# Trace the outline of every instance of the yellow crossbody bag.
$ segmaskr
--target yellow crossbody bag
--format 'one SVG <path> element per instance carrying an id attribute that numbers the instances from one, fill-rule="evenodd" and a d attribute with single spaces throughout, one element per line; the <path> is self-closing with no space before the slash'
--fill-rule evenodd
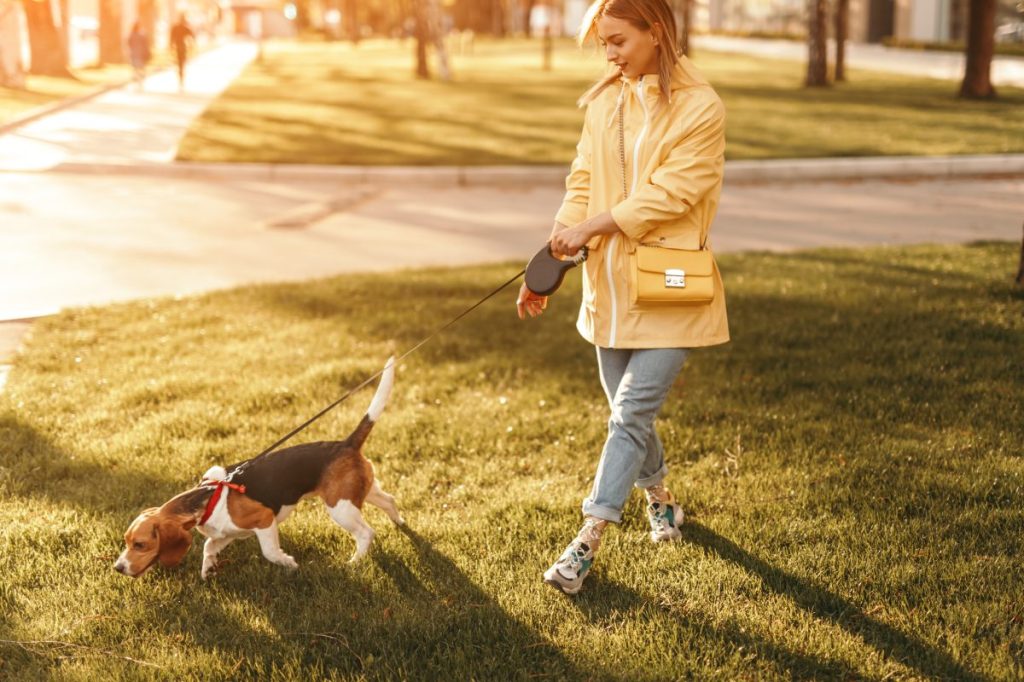
<path id="1" fill-rule="evenodd" d="M 646 244 L 640 243 L 630 257 L 630 264 L 632 300 L 633 304 L 680 304 L 701 305 L 708 304 L 714 299 L 714 261 L 712 253 L 701 244 L 699 249 L 682 249 L 659 244 Z M 620 106 L 618 118 L 619 145 L 624 197 L 628 197 L 625 162 L 623 110 Z"/>
<path id="2" fill-rule="evenodd" d="M 697 305 L 710 303 L 714 297 L 714 263 L 712 253 L 706 249 L 692 250 L 640 244 L 631 256 L 632 297 L 635 304 L 690 304 Z"/>

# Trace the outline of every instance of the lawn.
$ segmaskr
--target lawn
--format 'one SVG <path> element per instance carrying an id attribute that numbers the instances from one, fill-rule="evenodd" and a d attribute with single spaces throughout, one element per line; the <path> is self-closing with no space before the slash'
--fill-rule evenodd
<path id="1" fill-rule="evenodd" d="M 581 51 L 568 41 L 558 42 L 552 72 L 541 71 L 539 42 L 478 40 L 471 53 L 453 54 L 454 81 L 417 81 L 412 74 L 412 46 L 391 41 L 365 41 L 355 48 L 346 43 L 286 42 L 268 43 L 265 62 L 254 64 L 194 123 L 179 150 L 180 160 L 371 165 L 408 165 L 568 164 L 572 158 L 583 115 L 574 105 L 577 96 L 598 76 L 604 59 L 589 48 Z M 996 102 L 970 102 L 956 99 L 957 83 L 853 70 L 848 83 L 814 91 L 801 87 L 805 67 L 799 62 L 763 60 L 747 56 L 699 52 L 694 59 L 721 95 L 728 109 L 727 156 L 732 159 L 897 155 L 934 155 L 1024 152 L 1024 90 L 1003 87 Z"/>
<path id="2" fill-rule="evenodd" d="M 0 126 L 34 109 L 65 99 L 85 95 L 105 85 L 127 82 L 132 78 L 132 68 L 127 64 L 108 64 L 98 67 L 84 67 L 71 70 L 75 78 L 65 78 L 31 75 L 26 76 L 26 87 L 22 89 L 0 87 Z M 150 71 L 168 67 L 172 62 L 170 56 L 164 51 L 156 54 L 150 65 Z"/>
<path id="3" fill-rule="evenodd" d="M 39 323 L 0 400 L 0 672 L 7 679 L 637 679 L 1011 679 L 1024 663 L 1024 555 L 1024 362 L 1024 296 L 1011 285 L 1019 246 L 1005 242 L 965 245 L 722 256 L 734 342 L 696 353 L 666 404 L 659 424 L 673 470 L 670 479 L 689 517 L 682 543 L 656 546 L 648 542 L 640 496 L 631 497 L 623 526 L 610 530 L 583 593 L 570 599 L 541 584 L 540 575 L 573 534 L 604 434 L 606 411 L 591 350 L 573 331 L 579 280 L 572 276 L 541 319 L 520 322 L 514 315 L 512 291 L 488 303 L 401 364 L 389 407 L 367 444 L 380 478 L 399 501 L 409 529 L 395 529 L 378 509 L 366 512 L 378 538 L 363 564 L 346 564 L 355 544 L 312 502 L 304 502 L 282 530 L 282 545 L 301 565 L 293 573 L 264 561 L 252 539 L 228 547 L 223 572 L 204 584 L 195 547 L 179 569 L 157 569 L 135 582 L 112 571 L 124 529 L 137 513 L 189 487 L 208 466 L 253 455 L 515 272 L 519 264 L 356 276 L 68 311 Z M 371 398 L 367 389 L 315 424 L 298 441 L 340 437 L 350 432 Z"/>

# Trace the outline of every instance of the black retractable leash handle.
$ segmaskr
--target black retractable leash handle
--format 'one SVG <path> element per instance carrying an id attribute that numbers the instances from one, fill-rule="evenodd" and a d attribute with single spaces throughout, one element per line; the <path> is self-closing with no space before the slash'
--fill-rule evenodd
<path id="1" fill-rule="evenodd" d="M 566 273 L 570 270 L 586 260 L 589 252 L 588 247 L 584 245 L 572 259 L 562 260 L 551 254 L 550 244 L 546 244 L 531 260 L 527 266 L 525 276 L 525 284 L 530 291 L 539 296 L 548 296 L 555 292 L 561 285 Z"/>

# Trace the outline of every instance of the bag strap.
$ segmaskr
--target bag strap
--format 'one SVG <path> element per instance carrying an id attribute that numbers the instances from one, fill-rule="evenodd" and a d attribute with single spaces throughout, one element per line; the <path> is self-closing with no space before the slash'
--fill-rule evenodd
<path id="1" fill-rule="evenodd" d="M 624 113 L 625 99 L 623 96 L 621 101 L 618 106 L 618 122 L 619 152 L 623 190 L 623 198 L 625 199 L 629 197 L 626 173 L 625 151 L 624 138 Z M 708 235 L 705 235 L 699 246 L 699 250 L 705 250 Z"/>

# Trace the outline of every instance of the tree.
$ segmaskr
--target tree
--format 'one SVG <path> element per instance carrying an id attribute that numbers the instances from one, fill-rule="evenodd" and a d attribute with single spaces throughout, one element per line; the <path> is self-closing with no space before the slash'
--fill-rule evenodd
<path id="1" fill-rule="evenodd" d="M 124 62 L 124 44 L 121 27 L 123 22 L 121 13 L 122 3 L 117 0 L 100 0 L 98 9 L 99 17 L 98 37 L 99 41 L 99 53 L 98 60 L 99 64 L 118 63 Z"/>
<path id="2" fill-rule="evenodd" d="M 345 25 L 345 31 L 349 40 L 354 44 L 358 45 L 360 38 L 360 30 L 356 0 L 343 0 L 342 7 L 342 19 Z"/>
<path id="3" fill-rule="evenodd" d="M 20 3 L 16 0 L 0 0 L 0 87 L 22 88 L 25 86 L 21 53 Z"/>
<path id="4" fill-rule="evenodd" d="M 47 75 L 73 78 L 67 67 L 67 54 L 53 15 L 51 3 L 47 0 L 22 0 L 28 28 L 31 59 L 30 74 Z"/>
<path id="5" fill-rule="evenodd" d="M 994 40 L 996 5 L 996 0 L 969 0 L 965 74 L 960 93 L 960 97 L 972 99 L 994 99 L 997 93 L 991 82 L 991 64 L 994 51 Z"/>
<path id="6" fill-rule="evenodd" d="M 444 18 L 441 11 L 439 0 L 428 0 L 429 20 L 429 32 L 433 39 L 437 56 L 439 77 L 444 81 L 449 81 L 451 78 L 448 62 L 447 48 L 445 43 L 446 37 Z"/>
<path id="7" fill-rule="evenodd" d="M 421 79 L 430 79 L 430 73 L 427 58 L 427 44 L 429 37 L 429 30 L 426 4 L 429 0 L 413 0 L 414 4 L 414 15 L 415 25 L 414 29 L 415 37 L 416 71 L 416 76 Z"/>
<path id="8" fill-rule="evenodd" d="M 845 81 L 845 45 L 848 35 L 849 13 L 849 0 L 837 0 L 835 16 L 835 30 L 836 52 L 834 78 L 835 81 L 840 82 Z"/>
<path id="9" fill-rule="evenodd" d="M 808 0 L 809 4 L 808 47 L 809 53 L 807 73 L 805 84 L 808 87 L 823 87 L 828 85 L 826 32 L 827 0 Z"/>
<path id="10" fill-rule="evenodd" d="M 677 24 L 677 43 L 683 55 L 690 56 L 690 45 L 689 41 L 690 29 L 692 22 L 692 0 L 673 0 L 673 8 Z"/>

